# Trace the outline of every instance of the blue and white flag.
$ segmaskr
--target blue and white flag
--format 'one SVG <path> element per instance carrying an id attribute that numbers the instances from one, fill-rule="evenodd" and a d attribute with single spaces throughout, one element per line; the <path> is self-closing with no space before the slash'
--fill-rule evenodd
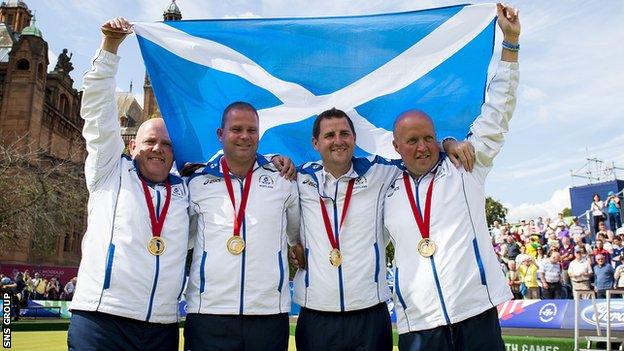
<path id="1" fill-rule="evenodd" d="M 333 107 L 343 110 L 353 119 L 357 135 L 356 155 L 376 154 L 389 158 L 398 158 L 391 144 L 393 120 L 403 111 L 416 108 L 425 111 L 434 119 L 439 136 L 465 137 L 471 122 L 478 116 L 484 98 L 488 67 L 493 51 L 496 9 L 495 4 L 465 5 L 402 13 L 343 17 L 316 18 L 192 20 L 154 23 L 137 23 L 134 27 L 155 95 L 173 142 L 178 166 L 188 162 L 205 162 L 221 149 L 216 133 L 224 107 L 235 101 L 246 101 L 258 108 L 260 123 L 260 153 L 277 153 L 289 156 L 298 164 L 320 158 L 311 145 L 312 125 L 317 114 Z"/>

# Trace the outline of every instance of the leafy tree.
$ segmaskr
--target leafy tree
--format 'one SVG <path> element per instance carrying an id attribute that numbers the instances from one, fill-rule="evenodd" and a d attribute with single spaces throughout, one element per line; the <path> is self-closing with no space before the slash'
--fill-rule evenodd
<path id="1" fill-rule="evenodd" d="M 502 223 L 506 222 L 506 216 L 508 212 L 508 209 L 504 207 L 501 203 L 491 197 L 487 197 L 485 207 L 487 224 L 490 226 L 494 224 L 492 223 L 496 220 Z"/>
<path id="2" fill-rule="evenodd" d="M 568 207 L 565 208 L 561 211 L 563 215 L 564 219 L 566 217 L 570 217 L 573 216 L 571 209 Z"/>

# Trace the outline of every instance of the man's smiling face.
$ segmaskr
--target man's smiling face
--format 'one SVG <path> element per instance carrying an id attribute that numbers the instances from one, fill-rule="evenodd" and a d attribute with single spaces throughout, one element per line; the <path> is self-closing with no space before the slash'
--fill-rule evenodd
<path id="1" fill-rule="evenodd" d="M 163 182 L 167 177 L 171 169 L 174 160 L 172 144 L 164 123 L 162 119 L 151 119 L 145 122 L 140 126 L 135 139 L 131 140 L 129 144 L 130 153 L 132 157 L 137 163 L 142 176 L 153 182 Z"/>

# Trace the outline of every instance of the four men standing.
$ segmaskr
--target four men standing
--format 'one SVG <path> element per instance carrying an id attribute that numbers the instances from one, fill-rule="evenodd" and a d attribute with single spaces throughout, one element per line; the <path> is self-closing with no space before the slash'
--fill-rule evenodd
<path id="1" fill-rule="evenodd" d="M 103 45 L 86 77 L 82 111 L 89 154 L 86 165 L 90 202 L 89 230 L 84 240 L 84 258 L 79 273 L 68 343 L 71 349 L 177 349 L 177 302 L 182 292 L 189 227 L 195 251 L 187 291 L 188 313 L 185 331 L 185 350 L 286 350 L 288 341 L 289 296 L 287 255 L 288 245 L 296 247 L 295 262 L 302 266 L 295 278 L 295 301 L 302 306 L 295 336 L 299 350 L 336 349 L 388 350 L 392 348 L 391 326 L 385 301 L 391 297 L 385 279 L 385 249 L 389 234 L 396 247 L 395 289 L 401 350 L 503 348 L 495 305 L 512 297 L 493 255 L 485 222 L 483 184 L 500 146 L 515 104 L 519 24 L 516 10 L 499 5 L 499 25 L 505 34 L 502 62 L 489 89 L 490 101 L 485 103 L 468 139 L 476 149 L 476 167 L 473 173 L 455 167 L 438 145 L 432 120 L 422 111 L 407 111 L 395 122 L 394 145 L 404 161 L 390 161 L 379 157 L 353 158 L 356 134 L 347 113 L 333 108 L 320 114 L 314 124 L 312 142 L 323 161 L 302 165 L 296 183 L 280 177 L 280 171 L 266 157 L 256 154 L 259 136 L 257 111 L 249 104 L 237 101 L 225 109 L 217 135 L 225 153 L 196 171 L 186 183 L 169 173 L 174 158 L 163 120 L 151 120 L 143 124 L 130 146 L 132 160 L 120 156 L 123 149 L 113 103 L 117 47 L 130 28 L 123 18 L 107 22 Z M 451 153 L 463 155 L 469 153 L 470 145 L 453 143 Z M 133 267 L 152 267 L 153 275 L 133 275 Z"/>

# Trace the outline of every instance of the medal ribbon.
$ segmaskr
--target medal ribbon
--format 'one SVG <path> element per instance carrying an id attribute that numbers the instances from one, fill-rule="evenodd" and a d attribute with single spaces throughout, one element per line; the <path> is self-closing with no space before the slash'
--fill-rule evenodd
<path id="1" fill-rule="evenodd" d="M 153 237 L 160 237 L 168 211 L 170 203 L 171 197 L 171 185 L 168 179 L 165 181 L 166 195 L 165 202 L 161 214 L 157 220 L 156 213 L 149 189 L 147 183 L 143 178 L 139 177 L 140 178 L 150 218 L 151 224 L 151 228 Z"/>
<path id="2" fill-rule="evenodd" d="M 407 172 L 404 172 L 403 177 L 405 188 L 412 212 L 414 216 L 422 237 L 423 239 L 429 238 L 430 230 L 430 212 L 432 196 L 433 187 L 435 178 L 435 172 L 428 187 L 425 203 L 424 215 L 424 219 L 422 218 L 419 210 L 414 199 L 414 195 L 411 184 L 411 178 Z"/>
<path id="3" fill-rule="evenodd" d="M 253 167 L 249 170 L 244 179 L 244 184 L 240 207 L 239 208 L 238 214 L 236 214 L 236 209 L 234 193 L 233 188 L 232 181 L 230 177 L 230 170 L 224 157 L 221 157 L 221 164 L 223 171 L 224 178 L 226 185 L 227 191 L 234 209 L 234 221 L 233 236 L 240 236 L 240 230 L 250 190 L 252 179 L 252 171 Z"/>
<path id="4" fill-rule="evenodd" d="M 329 217 L 323 199 L 319 197 L 322 216 L 328 238 L 333 249 L 339 249 L 339 242 L 334 235 Z M 341 229 L 342 225 L 344 222 L 350 202 L 354 185 L 355 179 L 351 179 L 348 183 L 343 207 L 340 221 L 339 228 Z"/>

